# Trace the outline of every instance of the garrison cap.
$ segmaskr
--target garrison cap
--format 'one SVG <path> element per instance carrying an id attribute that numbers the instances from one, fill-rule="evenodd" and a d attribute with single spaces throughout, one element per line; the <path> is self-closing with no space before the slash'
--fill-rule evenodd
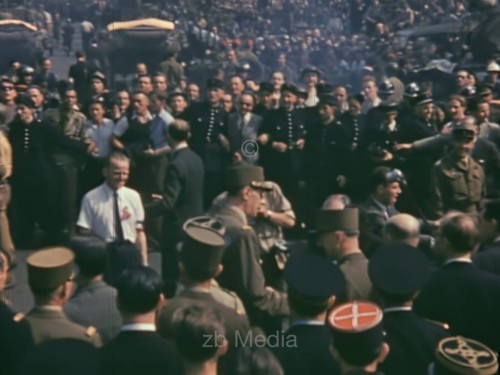
<path id="1" fill-rule="evenodd" d="M 185 239 L 182 246 L 181 257 L 186 267 L 199 270 L 206 270 L 210 272 L 215 272 L 217 266 L 221 263 L 224 250 L 226 243 L 224 238 L 225 230 L 223 222 L 219 219 L 209 216 L 200 216 L 189 219 L 183 224 L 184 237 Z"/>
<path id="2" fill-rule="evenodd" d="M 429 263 L 426 257 L 421 251 L 406 244 L 389 244 L 377 249 L 371 257 L 368 267 L 368 271 L 371 281 L 380 291 L 397 296 L 402 296 L 411 294 L 419 290 L 427 281 L 430 275 L 430 268 Z"/>
<path id="3" fill-rule="evenodd" d="M 354 301 L 339 306 L 332 310 L 328 316 L 327 322 L 332 330 L 335 347 L 343 359 L 349 364 L 355 366 L 365 366 L 373 361 L 379 356 L 384 340 L 384 333 L 382 324 L 383 314 L 382 310 L 372 302 L 364 301 Z"/>
<path id="4" fill-rule="evenodd" d="M 60 286 L 69 280 L 73 272 L 74 254 L 72 251 L 64 247 L 54 247 L 52 248 L 44 249 L 36 252 L 27 258 L 28 272 L 28 280 L 30 287 L 38 289 L 52 289 Z"/>
<path id="5" fill-rule="evenodd" d="M 444 374 L 479 375 L 492 375 L 497 373 L 498 367 L 498 361 L 497 354 L 485 345 L 477 341 L 459 336 L 443 338 L 438 344 L 435 352 L 436 360 L 434 372 L 435 375 Z"/>
<path id="6" fill-rule="evenodd" d="M 357 207 L 346 207 L 341 210 L 318 210 L 316 216 L 316 230 L 318 233 L 325 232 L 338 231 L 336 230 L 344 231 L 348 233 L 357 233 L 359 230 L 359 211 Z"/>
<path id="7" fill-rule="evenodd" d="M 284 278 L 288 285 L 289 293 L 296 296 L 302 300 L 311 303 L 315 302 L 320 303 L 324 302 L 334 295 L 344 294 L 346 287 L 346 283 L 344 275 L 338 266 L 325 257 L 305 251 L 292 255 L 288 260 L 284 270 Z"/>
<path id="8" fill-rule="evenodd" d="M 207 90 L 214 89 L 224 89 L 224 82 L 221 80 L 216 78 L 212 78 L 207 81 Z"/>
<path id="9" fill-rule="evenodd" d="M 253 165 L 245 162 L 241 162 L 226 168 L 226 189 L 235 188 L 241 188 L 239 187 L 249 186 L 253 188 L 258 189 L 269 191 L 273 189 L 264 182 L 264 171 L 262 167 Z"/>

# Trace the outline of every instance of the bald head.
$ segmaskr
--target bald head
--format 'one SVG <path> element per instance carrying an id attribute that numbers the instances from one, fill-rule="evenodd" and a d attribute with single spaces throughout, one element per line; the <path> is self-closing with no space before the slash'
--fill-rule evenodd
<path id="1" fill-rule="evenodd" d="M 383 234 L 385 242 L 401 243 L 405 243 L 416 248 L 418 246 L 420 233 L 420 224 L 416 218 L 407 214 L 399 214 L 391 217 L 385 224 L 383 230 Z"/>
<path id="2" fill-rule="evenodd" d="M 345 209 L 345 207 L 350 205 L 351 204 L 351 200 L 350 199 L 347 195 L 339 194 L 335 194 L 328 197 L 323 204 L 322 208 L 320 209 L 327 210 L 341 210 Z"/>
<path id="3" fill-rule="evenodd" d="M 457 254 L 472 253 L 476 248 L 479 243 L 479 232 L 475 221 L 468 215 L 461 213 L 453 213 L 445 216 L 442 221 L 441 226 L 441 237 L 447 241 L 449 250 L 452 253 Z"/>

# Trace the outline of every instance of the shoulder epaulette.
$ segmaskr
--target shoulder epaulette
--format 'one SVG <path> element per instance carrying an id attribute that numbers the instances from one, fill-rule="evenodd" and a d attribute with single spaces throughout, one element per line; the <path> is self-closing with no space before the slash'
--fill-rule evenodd
<path id="1" fill-rule="evenodd" d="M 89 326 L 86 330 L 85 332 L 86 336 L 91 337 L 97 333 L 97 329 L 95 327 L 91 326 Z"/>
<path id="2" fill-rule="evenodd" d="M 25 317 L 25 314 L 21 312 L 18 313 L 13 316 L 13 321 L 17 323 L 21 322 Z"/>

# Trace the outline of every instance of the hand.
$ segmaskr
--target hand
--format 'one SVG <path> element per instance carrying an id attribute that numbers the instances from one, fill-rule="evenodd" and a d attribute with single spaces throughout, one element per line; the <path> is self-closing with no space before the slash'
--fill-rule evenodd
<path id="1" fill-rule="evenodd" d="M 265 145 L 269 142 L 269 135 L 267 134 L 261 134 L 257 139 L 260 144 Z"/>
<path id="2" fill-rule="evenodd" d="M 273 148 L 279 152 L 284 153 L 288 148 L 286 144 L 282 142 L 273 142 L 272 144 L 272 148 Z"/>
<path id="3" fill-rule="evenodd" d="M 223 134 L 219 134 L 219 136 L 218 138 L 221 145 L 224 150 L 224 151 L 229 153 L 230 149 L 229 141 L 228 140 Z"/>
<path id="4" fill-rule="evenodd" d="M 163 199 L 163 196 L 160 194 L 152 194 L 151 197 L 153 200 L 159 200 Z"/>
<path id="5" fill-rule="evenodd" d="M 236 152 L 233 155 L 233 161 L 237 162 L 242 160 L 242 155 L 240 153 Z"/>
<path id="6" fill-rule="evenodd" d="M 447 135 L 451 134 L 452 130 L 452 126 L 444 126 L 441 130 L 441 134 L 446 135 Z"/>
<path id="7" fill-rule="evenodd" d="M 267 218 L 269 209 L 267 203 L 264 199 L 262 199 L 258 207 L 257 215 L 260 217 Z"/>
<path id="8" fill-rule="evenodd" d="M 341 188 L 345 187 L 347 180 L 345 176 L 341 175 L 339 175 L 336 180 L 337 183 L 340 188 Z"/>
<path id="9" fill-rule="evenodd" d="M 94 141 L 89 139 L 83 142 L 87 145 L 87 153 L 89 154 L 93 154 L 98 152 L 99 151 L 97 147 L 95 142 Z"/>
<path id="10" fill-rule="evenodd" d="M 398 144 L 394 145 L 393 150 L 395 152 L 397 152 L 406 150 L 410 150 L 414 147 L 413 146 L 411 143 L 407 143 L 405 144 Z"/>
<path id="11" fill-rule="evenodd" d="M 387 151 L 386 150 L 382 159 L 382 161 L 389 161 L 393 160 L 393 154 Z"/>
<path id="12" fill-rule="evenodd" d="M 150 157 L 155 155 L 156 154 L 155 150 L 154 150 L 150 148 L 147 149 L 143 152 L 144 156 L 148 156 Z"/>
<path id="13" fill-rule="evenodd" d="M 304 139 L 300 139 L 298 140 L 297 140 L 295 144 L 297 149 L 301 150 L 303 149 L 305 144 L 305 140 Z"/>

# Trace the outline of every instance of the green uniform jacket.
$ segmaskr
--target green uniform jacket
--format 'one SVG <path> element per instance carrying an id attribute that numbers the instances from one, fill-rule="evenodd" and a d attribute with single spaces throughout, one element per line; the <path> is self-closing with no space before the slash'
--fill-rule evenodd
<path id="1" fill-rule="evenodd" d="M 62 311 L 49 310 L 42 306 L 36 306 L 27 314 L 26 319 L 30 324 L 35 345 L 37 345 L 48 340 L 63 338 L 71 338 L 80 339 L 88 342 L 97 347 L 102 346 L 101 338 L 94 327 L 84 327 L 70 321 Z"/>

